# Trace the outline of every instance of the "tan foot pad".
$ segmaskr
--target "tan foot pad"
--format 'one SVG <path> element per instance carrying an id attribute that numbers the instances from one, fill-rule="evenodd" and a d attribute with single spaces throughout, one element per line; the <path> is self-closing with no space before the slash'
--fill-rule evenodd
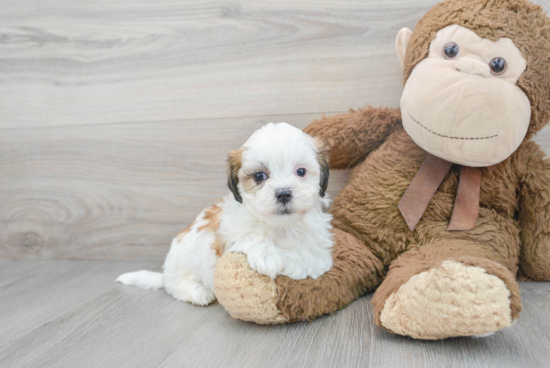
<path id="1" fill-rule="evenodd" d="M 277 295 L 275 282 L 267 276 L 259 274 L 257 271 L 251 269 L 244 254 L 228 253 L 221 257 L 216 267 L 214 279 L 214 284 L 215 294 L 218 300 L 233 318 L 249 321 L 261 324 L 275 324 L 288 322 L 278 310 L 276 304 L 276 299 Z"/>
<path id="2" fill-rule="evenodd" d="M 466 266 L 461 263 L 452 261 L 444 261 L 440 267 L 423 272 L 412 277 L 387 299 L 380 317 L 382 326 L 395 333 L 419 339 L 440 339 L 448 337 L 482 335 L 499 330 L 510 325 L 512 321 L 510 302 L 510 292 L 504 282 L 496 276 L 488 274 L 482 267 Z"/>

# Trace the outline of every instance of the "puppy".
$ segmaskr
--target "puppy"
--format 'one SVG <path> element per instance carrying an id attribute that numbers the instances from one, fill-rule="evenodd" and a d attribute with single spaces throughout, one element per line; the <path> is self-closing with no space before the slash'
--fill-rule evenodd
<path id="1" fill-rule="evenodd" d="M 229 153 L 228 192 L 221 202 L 202 211 L 192 224 L 173 239 L 162 273 L 141 271 L 123 274 L 116 280 L 122 284 L 154 289 L 163 288 L 176 299 L 199 305 L 207 305 L 215 300 L 213 285 L 214 272 L 217 261 L 226 252 L 238 252 L 246 254 L 251 268 L 274 279 L 277 275 L 284 275 L 294 279 L 317 278 L 332 267 L 331 249 L 333 244 L 330 221 L 333 217 L 323 211 L 331 203 L 325 194 L 329 177 L 327 154 L 324 145 L 298 129 L 286 123 L 271 123 L 256 131 L 241 148 Z"/>

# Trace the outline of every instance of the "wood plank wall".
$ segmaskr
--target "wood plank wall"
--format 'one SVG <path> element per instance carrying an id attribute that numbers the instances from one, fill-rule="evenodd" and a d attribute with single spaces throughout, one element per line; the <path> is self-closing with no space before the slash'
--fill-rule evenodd
<path id="1" fill-rule="evenodd" d="M 16 1 L 0 0 L 0 258 L 50 259 L 59 258 L 116 259 L 163 259 L 172 237 L 195 217 L 201 208 L 216 202 L 225 192 L 225 153 L 240 146 L 253 131 L 269 121 L 285 121 L 301 128 L 324 113 L 333 114 L 368 104 L 397 107 L 402 89 L 401 72 L 394 51 L 394 37 L 402 26 L 413 28 L 420 17 L 438 1 L 430 0 L 275 2 L 245 1 L 212 2 L 208 1 L 132 0 L 103 1 L 45 0 Z M 345 183 L 350 173 L 333 171 L 329 189 L 333 196 Z M 536 140 L 550 150 L 550 134 L 546 129 Z M 550 10 L 550 0 L 542 3 Z"/>

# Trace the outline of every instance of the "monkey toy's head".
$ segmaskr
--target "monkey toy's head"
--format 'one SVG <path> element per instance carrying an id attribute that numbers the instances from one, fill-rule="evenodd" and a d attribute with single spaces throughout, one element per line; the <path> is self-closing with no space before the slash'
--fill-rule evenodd
<path id="1" fill-rule="evenodd" d="M 550 110 L 550 21 L 541 7 L 524 0 L 446 0 L 433 7 L 420 21 L 413 32 L 405 28 L 399 32 L 396 42 L 397 54 L 404 71 L 405 86 L 401 101 L 403 126 L 414 142 L 431 154 L 451 162 L 473 167 L 491 166 L 505 160 L 516 150 L 523 140 L 528 139 L 548 122 Z"/>

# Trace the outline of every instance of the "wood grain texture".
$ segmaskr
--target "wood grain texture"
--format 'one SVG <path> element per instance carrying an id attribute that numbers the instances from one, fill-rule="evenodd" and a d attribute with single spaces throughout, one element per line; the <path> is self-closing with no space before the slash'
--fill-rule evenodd
<path id="1" fill-rule="evenodd" d="M 372 321 L 371 296 L 364 297 L 337 313 L 308 322 L 274 326 L 261 326 L 232 319 L 218 303 L 207 307 L 199 307 L 177 301 L 163 291 L 148 291 L 116 284 L 112 281 L 120 272 L 160 266 L 160 262 L 128 261 L 4 261 L 0 272 L 18 276 L 17 281 L 6 284 L 0 277 L 0 330 L 0 366 L 7 368 L 16 367 L 229 367 L 376 367 L 384 368 L 407 367 L 547 367 L 550 360 L 549 335 L 550 283 L 520 283 L 525 310 L 519 320 L 511 327 L 486 338 L 459 338 L 440 341 L 421 341 L 394 335 L 376 327 Z"/>
<path id="2" fill-rule="evenodd" d="M 436 0 L 270 2 L 254 1 L 210 2 L 206 1 L 136 0 L 105 1 L 41 0 L 17 1 L 0 0 L 0 199 L 0 258 L 36 259 L 81 258 L 100 259 L 163 259 L 173 236 L 188 224 L 202 208 L 216 202 L 225 192 L 225 152 L 240 146 L 255 129 L 270 121 L 285 121 L 302 128 L 323 113 L 332 114 L 368 104 L 398 107 L 402 89 L 401 74 L 394 52 L 394 36 L 403 25 L 412 28 L 420 17 Z M 332 172 L 329 191 L 333 196 L 345 183 L 350 172 Z M 536 141 L 550 151 L 550 130 L 542 131 Z M 550 10 L 548 0 L 542 5 Z"/>
<path id="3" fill-rule="evenodd" d="M 42 127 L 47 126 L 250 116 L 340 111 L 365 104 L 398 105 L 401 86 L 399 66 L 394 53 L 393 40 L 401 26 L 413 27 L 419 17 L 436 1 L 344 1 L 336 4 L 332 2 L 193 1 L 189 2 L 140 0 L 77 2 L 70 0 L 37 0 L 24 2 L 3 1 L 0 22 L 2 29 L 0 41 L 0 128 Z"/>
<path id="4" fill-rule="evenodd" d="M 103 294 L 107 285 L 111 285 L 116 277 L 128 270 L 126 261 L 114 261 L 102 262 L 85 260 L 76 262 L 66 261 L 17 261 L 3 262 L 0 274 L 0 347 L 16 338 L 71 310 L 76 307 Z M 133 267 L 142 268 L 161 269 L 157 261 L 136 261 Z"/>
<path id="5" fill-rule="evenodd" d="M 6 130 L 0 136 L 0 172 L 10 172 L 9 176 L 0 176 L 0 248 L 0 258 L 90 258 L 94 259 L 139 258 L 163 259 L 172 238 L 197 216 L 201 209 L 217 202 L 228 192 L 226 185 L 226 156 L 228 151 L 240 147 L 253 131 L 270 121 L 288 121 L 302 128 L 319 115 L 299 115 L 225 119 L 223 123 L 218 121 L 200 121 L 114 124 Z M 334 195 L 345 183 L 350 172 L 332 172 L 328 193 Z"/>

